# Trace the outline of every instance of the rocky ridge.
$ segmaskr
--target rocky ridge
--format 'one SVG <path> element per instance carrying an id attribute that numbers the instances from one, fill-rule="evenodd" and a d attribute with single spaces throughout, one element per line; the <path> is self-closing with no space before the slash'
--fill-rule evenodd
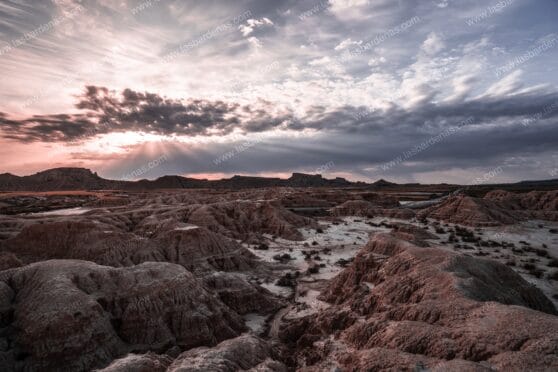
<path id="1" fill-rule="evenodd" d="M 374 237 L 349 266 L 335 278 L 321 295 L 322 300 L 332 304 L 330 308 L 315 315 L 293 321 L 281 330 L 281 338 L 293 347 L 297 364 L 305 371 L 318 371 L 337 368 L 344 370 L 411 370 L 419 368 L 433 370 L 525 370 L 550 370 L 558 367 L 557 341 L 558 320 L 554 306 L 540 291 L 527 283 L 507 267 L 496 262 L 456 255 L 436 248 L 421 248 L 387 234 L 381 234 Z"/>

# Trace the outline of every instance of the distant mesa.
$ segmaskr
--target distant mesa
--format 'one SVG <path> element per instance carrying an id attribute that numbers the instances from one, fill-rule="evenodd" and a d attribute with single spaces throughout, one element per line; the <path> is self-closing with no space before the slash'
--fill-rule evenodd
<path id="1" fill-rule="evenodd" d="M 7 173 L 0 174 L 0 191 L 40 191 L 85 190 L 144 190 L 167 189 L 202 188 L 233 188 L 290 187 L 337 187 L 366 185 L 361 182 L 350 182 L 343 178 L 327 179 L 319 175 L 314 175 L 299 173 L 293 173 L 291 177 L 287 179 L 236 175 L 227 179 L 213 180 L 189 178 L 176 175 L 168 175 L 152 180 L 143 179 L 138 181 L 124 181 L 104 179 L 88 169 L 80 168 L 54 168 L 31 175 L 22 177 Z"/>
<path id="2" fill-rule="evenodd" d="M 415 190 L 444 193 L 453 192 L 461 187 L 457 185 L 439 184 L 422 185 L 417 183 L 399 184 L 382 179 L 372 183 L 358 182 L 353 182 L 341 177 L 328 179 L 319 174 L 293 173 L 287 180 L 275 177 L 264 177 L 237 175 L 229 178 L 214 180 L 190 178 L 177 175 L 166 175 L 153 180 L 143 179 L 136 181 L 110 180 L 100 177 L 96 172 L 83 168 L 62 167 L 50 169 L 26 176 L 19 176 L 8 173 L 0 174 L 0 191 L 37 191 L 108 190 L 122 190 L 133 191 L 167 189 L 196 189 L 203 188 L 226 189 L 238 189 L 280 187 L 364 187 L 372 189 L 407 191 Z M 558 180 L 541 180 L 506 184 L 467 186 L 467 194 L 476 189 L 481 195 L 495 188 L 522 192 L 536 189 L 543 190 L 552 190 L 558 188 Z"/>

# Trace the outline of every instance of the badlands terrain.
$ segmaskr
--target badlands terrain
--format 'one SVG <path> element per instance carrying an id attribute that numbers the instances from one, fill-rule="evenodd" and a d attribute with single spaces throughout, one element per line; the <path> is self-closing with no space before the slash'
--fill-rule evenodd
<path id="1" fill-rule="evenodd" d="M 0 174 L 0 270 L 0 371 L 427 371 L 558 371 L 558 190 L 550 183 L 495 185 L 471 188 L 448 185 L 396 185 L 383 181 L 369 185 L 298 174 L 287 180 L 239 178 L 214 183 L 174 177 L 140 183 L 112 183 L 84 170 L 58 170 L 31 180 Z"/>

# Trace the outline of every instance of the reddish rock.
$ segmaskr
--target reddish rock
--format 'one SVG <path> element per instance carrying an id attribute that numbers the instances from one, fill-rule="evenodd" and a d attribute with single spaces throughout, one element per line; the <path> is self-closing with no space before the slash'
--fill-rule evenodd
<path id="1" fill-rule="evenodd" d="M 22 266 L 23 264 L 13 253 L 4 251 L 4 252 L 0 251 L 0 271 L 12 268 L 14 268 Z"/>
<path id="2" fill-rule="evenodd" d="M 495 190 L 486 194 L 483 199 L 493 201 L 503 208 L 516 211 L 527 218 L 547 220 L 554 221 L 558 221 L 558 191 L 533 191 L 526 193 L 513 193 L 501 190 Z"/>
<path id="3" fill-rule="evenodd" d="M 558 316 L 553 304 L 539 291 L 506 266 L 493 261 L 469 257 L 436 248 L 421 248 L 387 234 L 377 234 L 361 251 L 350 266 L 333 279 L 320 298 L 332 304 L 327 310 L 305 318 L 287 322 L 280 332 L 283 339 L 295 344 L 297 365 L 308 365 L 301 370 L 316 371 L 338 367 L 342 370 L 411 370 L 415 369 L 442 370 L 452 369 L 480 371 L 490 368 L 501 370 L 553 370 L 558 368 Z"/>
<path id="4" fill-rule="evenodd" d="M 445 222 L 473 226 L 497 226 L 518 223 L 526 218 L 520 213 L 505 209 L 496 203 L 487 199 L 476 198 L 464 195 L 456 195 L 448 198 L 439 204 L 425 209 L 419 212 L 417 216 L 420 218 L 431 218 L 444 221 Z"/>
<path id="5" fill-rule="evenodd" d="M 438 238 L 435 234 L 431 233 L 426 229 L 422 227 L 414 225 L 403 223 L 396 223 L 392 224 L 393 228 L 392 233 L 397 238 L 411 242 L 416 245 L 421 246 L 429 246 L 428 240 L 437 240 Z"/>
<path id="6" fill-rule="evenodd" d="M 485 195 L 484 199 L 497 202 L 503 207 L 507 209 L 518 210 L 533 210 L 558 211 L 558 190 L 548 191 L 533 191 L 525 193 L 514 193 L 502 190 L 494 190 L 489 192 Z"/>

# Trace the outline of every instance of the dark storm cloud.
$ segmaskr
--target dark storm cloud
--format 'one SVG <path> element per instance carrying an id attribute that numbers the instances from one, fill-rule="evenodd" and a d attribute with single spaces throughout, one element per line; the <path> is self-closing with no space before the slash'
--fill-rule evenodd
<path id="1" fill-rule="evenodd" d="M 480 172 L 500 166 L 509 171 L 502 176 L 511 175 L 510 179 L 547 178 L 543 164 L 552 162 L 551 154 L 558 142 L 558 128 L 555 120 L 549 119 L 525 126 L 520 122 L 505 126 L 482 126 L 459 132 L 430 147 L 408 160 L 386 170 L 370 165 L 387 163 L 433 135 L 417 131 L 408 131 L 404 136 L 398 131 L 384 131 L 377 135 L 370 134 L 366 136 L 356 133 L 325 131 L 312 136 L 300 136 L 273 138 L 262 138 L 257 134 L 249 135 L 244 139 L 224 144 L 214 143 L 183 147 L 170 144 L 163 153 L 168 154 L 168 161 L 147 176 L 151 178 L 166 174 L 222 173 L 227 174 L 256 174 L 263 171 L 271 173 L 299 171 L 313 173 L 323 165 L 331 162 L 335 165 L 328 171 L 354 174 L 353 179 L 373 180 L 381 178 L 414 181 L 416 176 L 434 171 L 448 171 L 456 168 L 466 170 L 478 168 Z M 145 151 L 138 151 L 133 157 L 102 173 L 112 177 L 118 177 L 129 169 L 134 169 L 154 158 Z M 213 161 L 232 151 L 235 155 L 229 159 L 217 163 Z M 427 182 L 445 182 L 447 178 L 426 177 Z M 241 152 L 233 152 L 246 142 L 254 143 Z M 473 179 L 479 175 L 470 170 L 471 176 L 462 180 Z"/>
<path id="2" fill-rule="evenodd" d="M 532 126 L 525 126 L 520 123 L 506 127 L 488 126 L 458 133 L 430 147 L 408 160 L 386 170 L 370 165 L 387 163 L 431 136 L 417 131 L 402 136 L 397 132 L 385 131 L 378 135 L 363 136 L 357 133 L 324 132 L 312 137 L 305 136 L 265 139 L 261 141 L 253 140 L 254 145 L 226 161 L 216 164 L 212 161 L 242 145 L 243 141 L 225 144 L 209 144 L 185 151 L 178 147 L 168 152 L 169 159 L 159 174 L 172 173 L 188 174 L 203 173 L 253 174 L 264 171 L 269 172 L 300 171 L 312 173 L 322 165 L 332 162 L 336 165 L 330 171 L 354 174 L 354 179 L 377 179 L 381 178 L 414 180 L 414 176 L 434 171 L 446 171 L 454 169 L 488 169 L 500 166 L 513 170 L 510 179 L 547 178 L 544 167 L 539 165 L 552 160 L 549 155 L 553 152 L 558 141 L 558 128 L 555 121 L 544 120 Z M 429 182 L 441 182 L 449 180 L 432 177 Z M 149 160 L 146 156 L 134 160 L 139 163 Z M 516 159 L 530 159 L 520 162 Z M 113 176 L 118 176 L 116 171 Z"/>
<path id="3" fill-rule="evenodd" d="M 164 135 L 210 136 L 215 135 L 224 135 L 236 130 L 240 132 L 259 132 L 286 125 L 291 118 L 288 114 L 272 117 L 266 112 L 272 104 L 259 100 L 257 108 L 219 101 L 211 101 L 198 99 L 180 100 L 168 99 L 157 94 L 137 92 L 127 88 L 118 95 L 104 87 L 88 86 L 75 107 L 85 112 L 77 115 L 62 114 L 35 116 L 21 120 L 9 119 L 6 114 L 0 113 L 0 124 L 4 137 L 18 140 L 22 142 L 67 142 L 94 137 L 99 134 L 132 131 Z"/>
<path id="4" fill-rule="evenodd" d="M 520 123 L 536 126 L 539 120 L 542 124 L 558 117 L 558 110 L 548 109 L 557 106 L 558 94 L 525 94 L 508 97 L 492 98 L 481 98 L 465 102 L 445 104 L 427 104 L 408 110 L 395 106 L 386 110 L 374 110 L 363 107 L 344 106 L 336 109 L 329 109 L 319 106 L 310 107 L 302 118 L 295 118 L 291 112 L 286 111 L 280 114 L 271 114 L 273 107 L 271 103 L 260 100 L 249 106 L 221 101 L 211 101 L 198 99 L 178 100 L 165 98 L 157 94 L 124 89 L 119 95 L 104 87 L 88 86 L 76 105 L 83 113 L 77 114 L 39 115 L 19 120 L 11 119 L 5 114 L 0 114 L 0 123 L 4 137 L 26 142 L 64 142 L 86 139 L 105 133 L 132 131 L 163 135 L 210 136 L 222 136 L 233 132 L 247 134 L 279 129 L 294 131 L 311 130 L 345 134 L 364 134 L 392 139 L 391 144 L 423 136 L 434 135 L 446 128 L 455 126 L 464 121 L 477 131 L 492 127 L 517 128 Z M 527 142 L 518 146 L 529 146 Z M 462 133 L 470 129 L 463 128 Z"/>

